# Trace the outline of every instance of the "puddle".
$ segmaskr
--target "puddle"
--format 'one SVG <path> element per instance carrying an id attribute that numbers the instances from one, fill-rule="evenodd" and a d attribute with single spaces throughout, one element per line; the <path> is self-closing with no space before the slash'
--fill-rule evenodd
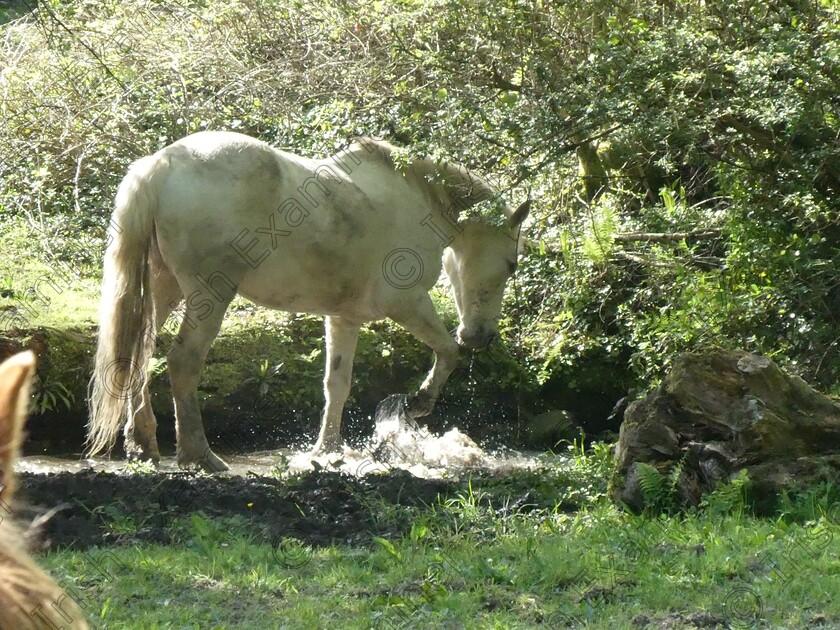
<path id="1" fill-rule="evenodd" d="M 470 470 L 493 472 L 537 467 L 545 460 L 545 454 L 510 451 L 486 451 L 456 427 L 440 435 L 430 432 L 426 426 L 412 422 L 405 414 L 405 398 L 402 394 L 387 397 L 377 408 L 374 434 L 361 447 L 344 446 L 341 452 L 314 457 L 308 451 L 281 449 L 242 454 L 220 454 L 231 467 L 227 475 L 273 477 L 323 470 L 357 476 L 401 470 L 423 479 L 448 478 Z M 40 455 L 22 457 L 16 466 L 17 471 L 36 474 L 91 471 L 117 473 L 131 473 L 132 469 L 123 459 L 54 457 Z M 158 472 L 165 473 L 180 472 L 174 457 L 162 457 Z"/>
<path id="2" fill-rule="evenodd" d="M 22 473 L 42 474 L 66 472 L 75 473 L 90 471 L 114 473 L 130 473 L 134 472 L 125 459 L 87 458 L 40 456 L 23 456 L 16 464 L 15 470 Z M 260 476 L 271 476 L 275 467 L 295 454 L 290 448 L 271 451 L 264 451 L 244 454 L 228 455 L 222 458 L 232 467 L 228 474 L 239 476 L 254 474 Z M 163 456 L 157 470 L 161 473 L 173 473 L 182 472 L 178 466 L 174 456 Z"/>
<path id="3" fill-rule="evenodd" d="M 448 507 L 470 500 L 480 509 L 513 516 L 539 510 L 547 514 L 579 508 L 575 494 L 563 493 L 569 482 L 562 473 L 569 456 L 483 448 L 458 428 L 436 434 L 407 417 L 405 396 L 390 396 L 377 407 L 373 435 L 362 443 L 355 442 L 336 453 L 315 457 L 299 447 L 241 453 L 218 452 L 230 465 L 229 473 L 211 475 L 179 470 L 173 453 L 164 457 L 156 471 L 116 458 L 34 454 L 18 459 L 19 490 L 13 516 L 42 549 L 107 547 L 113 545 L 173 545 L 206 544 L 208 527 L 203 518 L 232 519 L 237 530 L 271 545 L 278 563 L 284 563 L 284 540 L 298 538 L 303 548 L 337 544 L 370 546 L 378 538 L 392 539 L 408 535 L 423 512 L 445 519 Z"/>
<path id="4" fill-rule="evenodd" d="M 254 537 L 275 544 L 290 532 L 310 547 L 329 544 L 368 545 L 375 537 L 396 538 L 410 531 L 418 510 L 470 496 L 481 497 L 487 508 L 511 511 L 557 510 L 560 488 L 540 481 L 532 473 L 515 470 L 535 463 L 558 464 L 560 457 L 489 457 L 496 466 L 468 469 L 404 462 L 402 466 L 389 464 L 381 474 L 370 474 L 373 460 L 347 457 L 338 468 L 355 473 L 351 477 L 329 466 L 316 471 L 303 455 L 271 451 L 230 458 L 232 473 L 211 476 L 178 471 L 173 458 L 166 458 L 158 472 L 135 474 L 122 461 L 74 460 L 46 457 L 29 457 L 19 465 L 19 495 L 22 499 L 16 506 L 16 516 L 22 523 L 39 522 L 37 537 L 45 548 L 66 547 L 84 549 L 93 546 L 144 544 L 182 545 L 190 535 L 191 515 L 198 513 L 213 517 L 236 517 Z M 270 471 L 284 454 L 289 462 L 299 458 L 310 470 L 279 478 L 259 475 Z M 416 476 L 412 470 L 428 473 L 429 477 Z M 180 518 L 181 527 L 171 527 Z M 385 463 L 374 463 L 383 470 Z"/>
<path id="5" fill-rule="evenodd" d="M 558 509 L 558 487 L 540 482 L 529 469 L 545 466 L 558 470 L 569 457 L 544 453 L 522 453 L 514 451 L 486 451 L 456 428 L 437 436 L 406 418 L 404 397 L 391 397 L 378 411 L 374 435 L 359 447 L 344 446 L 342 452 L 314 458 L 307 451 L 283 449 L 233 455 L 221 453 L 232 469 L 227 473 L 210 476 L 178 469 L 174 456 L 164 457 L 156 472 L 145 471 L 120 459 L 28 455 L 16 463 L 20 478 L 19 520 L 41 522 L 39 534 L 45 546 L 83 548 L 93 546 L 147 543 L 183 544 L 184 531 L 171 528 L 177 519 L 199 512 L 213 517 L 238 517 L 255 536 L 265 537 L 273 545 L 291 532 L 310 546 L 330 544 L 369 544 L 373 538 L 400 536 L 410 531 L 416 511 L 466 495 L 486 496 L 487 508 L 509 510 Z M 386 511 L 389 518 L 379 518 L 376 505 L 410 508 Z"/>
<path id="6" fill-rule="evenodd" d="M 406 413 L 406 397 L 402 394 L 389 396 L 380 403 L 376 409 L 374 434 L 361 448 L 344 447 L 342 454 L 314 458 L 321 468 L 333 469 L 343 473 L 362 476 L 372 473 L 386 473 L 393 470 L 404 470 L 419 478 L 445 478 L 456 472 L 478 469 L 491 472 L 519 468 L 529 468 L 539 464 L 538 456 L 511 452 L 486 452 L 468 436 L 455 427 L 440 436 L 430 432 L 427 427 L 410 419 Z M 312 457 L 304 453 L 291 458 L 289 468 L 294 471 L 312 469 Z"/>
<path id="7" fill-rule="evenodd" d="M 359 449 L 345 446 L 343 452 L 314 457 L 307 451 L 283 449 L 224 456 L 225 461 L 230 465 L 230 471 L 224 475 L 242 476 L 276 476 L 279 470 L 282 476 L 316 470 L 312 462 L 317 462 L 317 468 L 358 476 L 395 470 L 404 470 L 419 478 L 446 478 L 469 470 L 500 471 L 538 467 L 545 459 L 544 454 L 511 452 L 490 453 L 469 445 L 461 446 L 461 439 L 470 439 L 454 430 L 422 445 L 408 443 L 415 448 L 410 450 L 404 440 L 386 443 L 378 449 L 367 446 Z M 14 468 L 18 473 L 41 474 L 89 471 L 128 474 L 134 472 L 124 459 L 54 457 L 40 455 L 21 457 Z M 161 473 L 181 473 L 174 456 L 163 456 L 157 471 Z M 406 459 L 400 459 L 401 454 L 407 455 Z"/>

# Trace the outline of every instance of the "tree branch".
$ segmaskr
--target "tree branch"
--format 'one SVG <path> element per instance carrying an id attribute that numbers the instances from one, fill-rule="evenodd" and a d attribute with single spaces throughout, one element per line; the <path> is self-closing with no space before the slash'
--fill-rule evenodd
<path id="1" fill-rule="evenodd" d="M 638 264 L 669 269 L 676 269 L 679 267 L 676 264 L 669 262 L 652 259 L 633 253 L 618 249 L 611 252 L 613 256 L 627 260 Z"/>
<path id="2" fill-rule="evenodd" d="M 518 85 L 511 82 L 502 75 L 494 63 L 491 69 L 493 80 L 493 85 L 497 88 L 510 91 L 521 92 L 523 89 L 522 85 Z"/>
<path id="3" fill-rule="evenodd" d="M 107 75 L 117 83 L 121 89 L 125 90 L 126 86 L 112 71 L 98 53 L 67 26 L 52 10 L 47 3 L 40 2 L 38 5 L 39 9 L 43 9 L 48 16 L 75 40 L 91 54 Z M 48 40 L 49 38 L 49 33 L 46 33 Z"/>
<path id="4" fill-rule="evenodd" d="M 685 232 L 662 233 L 629 232 L 627 233 L 615 234 L 612 237 L 614 241 L 623 242 L 676 242 L 685 240 L 715 238 L 720 237 L 723 232 L 719 229 L 710 229 L 706 230 L 697 230 Z"/>
<path id="5" fill-rule="evenodd" d="M 577 142 L 566 143 L 549 149 L 546 157 L 533 167 L 528 167 L 525 173 L 517 178 L 506 190 L 510 190 L 551 164 L 561 155 L 575 150 L 580 146 L 600 139 L 607 136 L 623 126 L 622 124 L 616 124 L 610 128 Z M 534 149 L 530 154 L 536 153 L 537 149 Z"/>

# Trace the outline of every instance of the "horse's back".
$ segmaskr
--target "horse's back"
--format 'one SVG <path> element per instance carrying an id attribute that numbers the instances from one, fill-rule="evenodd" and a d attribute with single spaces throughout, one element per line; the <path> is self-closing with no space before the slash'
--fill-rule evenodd
<path id="1" fill-rule="evenodd" d="M 197 179 L 212 178 L 261 179 L 267 181 L 280 176 L 281 170 L 278 161 L 278 152 L 267 144 L 249 136 L 232 132 L 214 131 L 196 133 L 181 139 L 161 150 L 160 154 L 168 160 L 173 170 L 184 172 Z"/>
<path id="2" fill-rule="evenodd" d="M 159 247 L 166 263 L 180 280 L 222 269 L 230 275 L 242 294 L 263 305 L 295 311 L 369 318 L 382 315 L 372 302 L 383 302 L 382 294 L 395 291 L 383 276 L 382 267 L 390 252 L 411 249 L 413 264 L 425 272 L 418 290 L 427 289 L 436 281 L 440 271 L 440 237 L 421 223 L 428 212 L 426 195 L 412 187 L 386 160 L 371 152 L 358 152 L 341 163 L 337 159 L 315 160 L 280 151 L 260 141 L 240 134 L 224 132 L 204 132 L 188 136 L 155 154 L 168 163 L 166 181 L 161 185 L 155 219 Z"/>
<path id="3" fill-rule="evenodd" d="M 223 131 L 204 131 L 191 134 L 175 141 L 160 151 L 167 152 L 173 149 L 180 148 L 186 148 L 195 154 L 209 156 L 229 148 L 235 148 L 240 151 L 244 148 L 249 147 L 262 150 L 275 151 L 270 145 L 254 137 L 235 132 Z"/>
<path id="4" fill-rule="evenodd" d="M 161 189 L 157 219 L 165 221 L 178 216 L 185 220 L 189 217 L 196 219 L 233 214 L 252 223 L 272 211 L 278 193 L 288 176 L 280 163 L 279 152 L 263 142 L 242 134 L 227 132 L 200 132 L 186 137 L 161 150 L 156 156 L 168 163 L 166 179 Z"/>

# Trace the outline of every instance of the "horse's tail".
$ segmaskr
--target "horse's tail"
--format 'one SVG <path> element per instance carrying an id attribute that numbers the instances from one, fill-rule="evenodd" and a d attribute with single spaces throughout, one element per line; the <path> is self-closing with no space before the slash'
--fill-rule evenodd
<path id="1" fill-rule="evenodd" d="M 145 157 L 133 163 L 118 189 L 108 236 L 109 242 L 105 251 L 98 338 L 94 369 L 89 391 L 88 453 L 92 455 L 112 448 L 129 413 L 134 413 L 133 404 L 147 382 L 147 364 L 154 350 L 155 329 L 149 258 L 154 228 L 154 217 L 162 175 L 168 165 L 166 157 L 158 154 Z"/>

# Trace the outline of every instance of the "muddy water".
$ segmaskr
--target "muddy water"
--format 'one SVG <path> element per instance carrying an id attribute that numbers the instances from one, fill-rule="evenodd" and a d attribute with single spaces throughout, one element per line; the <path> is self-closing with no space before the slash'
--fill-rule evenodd
<path id="1" fill-rule="evenodd" d="M 345 447 L 343 452 L 313 458 L 308 452 L 285 449 L 224 456 L 225 461 L 230 465 L 230 471 L 224 475 L 239 476 L 279 476 L 323 469 L 358 476 L 395 470 L 404 470 L 419 478 L 444 478 L 472 469 L 487 471 L 502 471 L 535 467 L 546 458 L 540 453 L 499 452 L 489 453 L 478 448 L 478 452 L 465 450 L 461 457 L 456 457 L 451 448 L 448 453 L 431 451 L 410 454 L 409 458 L 401 460 L 398 453 Z M 18 472 L 37 474 L 90 471 L 116 473 L 131 473 L 133 468 L 121 459 L 56 457 L 46 456 L 27 456 L 20 459 L 15 467 Z M 175 473 L 180 471 L 174 456 L 162 458 L 157 470 L 161 473 Z"/>
<path id="2" fill-rule="evenodd" d="M 539 464 L 541 458 L 535 453 L 488 452 L 477 445 L 473 440 L 456 428 L 439 435 L 430 432 L 426 426 L 415 424 L 405 415 L 405 396 L 395 395 L 385 399 L 377 409 L 374 434 L 359 448 L 344 446 L 342 451 L 323 456 L 313 457 L 309 452 L 283 449 L 242 454 L 221 454 L 230 466 L 229 476 L 279 476 L 323 470 L 357 476 L 403 470 L 415 477 L 429 479 L 444 478 L 472 469 L 489 472 L 533 467 Z M 35 474 L 90 471 L 114 473 L 133 470 L 124 460 L 65 458 L 39 455 L 21 458 L 17 470 Z M 162 473 L 179 471 L 174 457 L 164 457 L 158 469 Z"/>
<path id="3" fill-rule="evenodd" d="M 81 458 L 41 456 L 27 456 L 20 459 L 16 466 L 16 471 L 39 474 L 66 472 L 75 473 L 89 470 L 114 473 L 130 472 L 131 468 L 124 459 Z M 229 456 L 225 458 L 231 467 L 230 474 L 241 476 L 251 473 L 261 476 L 271 476 L 274 468 L 292 453 L 288 450 L 277 450 Z M 162 458 L 158 471 L 162 473 L 173 473 L 179 471 L 174 455 Z"/>
<path id="4" fill-rule="evenodd" d="M 393 422 L 380 425 L 371 441 L 360 449 L 344 448 L 343 452 L 313 459 L 308 452 L 279 450 L 227 456 L 231 472 L 208 476 L 178 470 L 174 457 L 165 457 L 157 472 L 139 472 L 137 467 L 120 460 L 28 456 L 19 462 L 20 493 L 29 512 L 19 514 L 21 520 L 37 520 L 50 509 L 51 516 L 41 526 L 40 534 L 44 547 L 84 547 L 149 543 L 180 546 L 184 541 L 172 523 L 197 512 L 214 517 L 237 517 L 250 534 L 274 544 L 290 531 L 310 546 L 332 544 L 370 544 L 374 537 L 400 537 L 411 529 L 417 510 L 474 493 L 490 507 L 508 510 L 556 509 L 558 496 L 552 484 L 533 484 L 532 473 L 520 471 L 542 464 L 562 465 L 563 456 L 485 452 L 457 429 L 438 436 L 423 434 Z M 378 518 L 376 510 L 388 505 L 411 509 L 387 510 L 388 518 Z"/>
<path id="5" fill-rule="evenodd" d="M 381 505 L 419 509 L 477 492 L 489 506 L 506 506 L 506 510 L 556 509 L 558 494 L 552 484 L 534 484 L 532 474 L 522 470 L 545 465 L 563 467 L 565 457 L 546 454 L 486 451 L 456 428 L 437 436 L 407 420 L 402 402 L 397 400 L 388 413 L 378 413 L 374 435 L 359 447 L 344 447 L 340 452 L 314 458 L 306 451 L 285 449 L 239 454 L 220 453 L 232 467 L 229 473 L 207 476 L 179 470 L 173 456 L 165 457 L 155 473 L 117 459 L 44 456 L 26 456 L 19 461 L 20 493 L 29 512 L 18 514 L 22 520 L 37 520 L 49 510 L 51 516 L 42 523 L 40 531 L 44 546 L 81 548 L 141 543 L 183 544 L 173 523 L 197 512 L 214 517 L 237 517 L 252 534 L 274 543 L 291 530 L 309 546 L 331 544 L 370 544 L 373 538 L 405 535 L 412 527 L 415 510 L 388 510 L 389 518 L 378 518 L 375 511 Z"/>

